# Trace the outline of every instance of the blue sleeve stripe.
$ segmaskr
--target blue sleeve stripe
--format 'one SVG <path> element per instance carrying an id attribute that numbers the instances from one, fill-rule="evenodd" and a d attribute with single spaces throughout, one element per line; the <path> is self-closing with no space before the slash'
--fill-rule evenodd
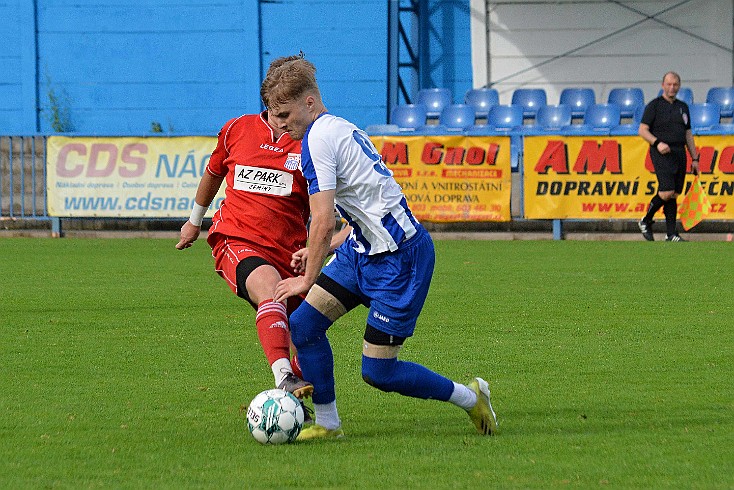
<path id="1" fill-rule="evenodd" d="M 308 143 L 308 137 L 310 130 L 310 126 L 304 136 L 302 141 L 301 162 L 302 172 L 308 184 L 308 189 L 309 195 L 314 194 L 320 191 L 317 177 L 315 171 Z"/>

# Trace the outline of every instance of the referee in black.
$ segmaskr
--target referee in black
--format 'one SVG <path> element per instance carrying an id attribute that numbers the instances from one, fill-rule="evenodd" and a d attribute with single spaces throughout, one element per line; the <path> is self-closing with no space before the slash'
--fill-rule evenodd
<path id="1" fill-rule="evenodd" d="M 677 208 L 677 197 L 683 192 L 687 166 L 686 146 L 691 157 L 693 174 L 697 174 L 699 169 L 699 158 L 691 130 L 689 109 L 686 103 L 675 98 L 681 86 L 680 76 L 672 71 L 665 74 L 662 83 L 662 94 L 650 102 L 645 108 L 641 121 L 638 134 L 650 145 L 650 155 L 658 182 L 658 192 L 651 200 L 647 213 L 638 224 L 643 237 L 652 242 L 654 238 L 652 231 L 653 217 L 662 206 L 666 223 L 666 241 L 686 241 L 676 232 Z"/>

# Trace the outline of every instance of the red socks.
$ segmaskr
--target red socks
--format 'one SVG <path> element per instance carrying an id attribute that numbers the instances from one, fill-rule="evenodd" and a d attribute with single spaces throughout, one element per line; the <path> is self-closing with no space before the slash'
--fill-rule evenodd
<path id="1" fill-rule="evenodd" d="M 256 320 L 256 324 L 258 335 L 260 342 L 269 364 L 272 365 L 276 360 L 284 358 L 290 360 L 290 339 L 286 309 L 282 303 L 275 303 L 270 299 L 262 302 L 258 305 Z"/>

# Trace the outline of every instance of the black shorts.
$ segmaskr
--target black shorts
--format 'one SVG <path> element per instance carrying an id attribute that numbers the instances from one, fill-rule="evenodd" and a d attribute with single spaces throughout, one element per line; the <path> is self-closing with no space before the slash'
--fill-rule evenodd
<path id="1" fill-rule="evenodd" d="M 658 182 L 658 192 L 663 191 L 674 191 L 678 194 L 682 194 L 685 182 L 687 160 L 685 147 L 675 146 L 671 146 L 671 152 L 665 155 L 661 154 L 654 148 L 650 148 L 650 154 Z"/>

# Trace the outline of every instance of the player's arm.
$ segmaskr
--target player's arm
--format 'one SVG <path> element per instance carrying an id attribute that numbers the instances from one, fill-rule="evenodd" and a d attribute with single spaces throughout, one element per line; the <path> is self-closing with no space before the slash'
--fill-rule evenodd
<path id="1" fill-rule="evenodd" d="M 699 171 L 699 160 L 700 156 L 697 151 L 695 145 L 695 143 L 692 132 L 690 129 L 686 131 L 686 142 L 690 156 L 691 154 L 692 161 L 692 171 L 694 175 L 698 175 Z"/>
<path id="2" fill-rule="evenodd" d="M 306 266 L 308 259 L 308 247 L 299 250 L 292 255 L 291 266 L 296 273 L 301 274 L 305 273 Z M 348 225 L 332 236 L 328 254 L 332 254 L 347 238 L 351 232 L 352 228 Z"/>
<path id="3" fill-rule="evenodd" d="M 652 134 L 648 125 L 644 123 L 640 123 L 638 131 L 639 136 L 643 138 L 649 145 L 654 146 L 662 154 L 667 154 L 670 150 L 669 146 L 664 142 L 660 141 Z"/>
<path id="4" fill-rule="evenodd" d="M 325 259 L 330 251 L 335 224 L 334 213 L 334 202 L 335 190 L 326 190 L 310 195 L 311 223 L 309 229 L 309 237 L 307 251 L 308 255 L 304 275 L 292 278 L 288 278 L 279 282 L 275 291 L 274 301 L 279 302 L 289 297 L 306 293 L 316 281 Z"/>
<path id="5" fill-rule="evenodd" d="M 184 224 L 181 229 L 180 236 L 180 241 L 176 244 L 176 248 L 180 250 L 191 247 L 193 243 L 198 237 L 201 231 L 201 225 L 204 215 L 217 193 L 225 177 L 214 176 L 207 171 L 202 177 L 196 192 L 195 201 L 190 218 Z"/>
<path id="6" fill-rule="evenodd" d="M 334 252 L 339 246 L 345 242 L 347 238 L 351 233 L 352 229 L 349 225 L 345 225 L 337 234 L 333 235 L 330 246 L 330 253 Z"/>
<path id="7" fill-rule="evenodd" d="M 311 222 L 309 229 L 308 251 L 310 260 L 307 262 L 304 278 L 308 286 L 303 292 L 306 292 L 315 283 L 317 278 L 320 273 L 323 263 L 327 256 L 332 250 L 331 245 L 335 227 L 334 211 L 334 202 L 335 190 L 329 190 L 316 193 L 310 196 Z"/>
<path id="8" fill-rule="evenodd" d="M 651 146 L 657 138 L 651 133 L 648 125 L 640 122 L 638 132 L 639 136 L 643 138 Z"/>

